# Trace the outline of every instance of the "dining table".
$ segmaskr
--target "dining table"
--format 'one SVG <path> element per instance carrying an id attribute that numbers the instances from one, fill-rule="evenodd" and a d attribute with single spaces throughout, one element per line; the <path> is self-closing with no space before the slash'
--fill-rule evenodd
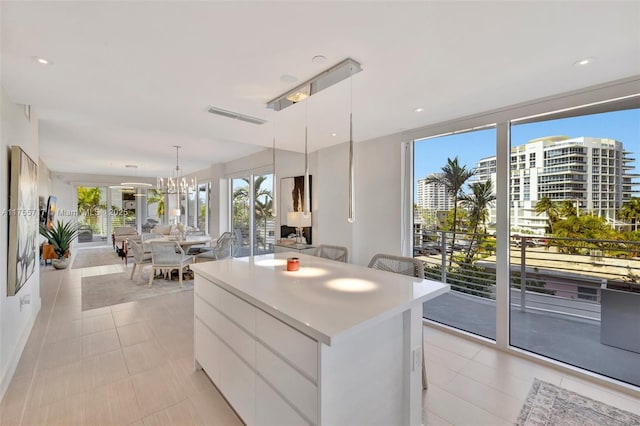
<path id="1" fill-rule="evenodd" d="M 145 251 L 150 251 L 150 242 L 174 242 L 181 246 L 185 252 L 190 247 L 194 245 L 203 244 L 209 243 L 216 239 L 208 235 L 187 235 L 184 237 L 176 237 L 168 235 L 160 238 L 150 239 L 143 242 L 143 247 Z"/>

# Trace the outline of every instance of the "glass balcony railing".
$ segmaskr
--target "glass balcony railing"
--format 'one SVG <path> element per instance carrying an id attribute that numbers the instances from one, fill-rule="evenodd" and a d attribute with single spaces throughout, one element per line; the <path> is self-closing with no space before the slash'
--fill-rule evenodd
<path id="1" fill-rule="evenodd" d="M 527 236 L 512 236 L 510 254 L 510 342 L 513 346 L 622 381 L 640 386 L 640 241 L 630 241 L 537 237 Z M 451 284 L 451 292 L 424 304 L 424 317 L 454 327 L 495 340 L 496 326 L 496 310 L 495 305 L 496 279 L 495 239 L 492 235 L 457 233 L 454 240 L 452 233 L 437 231 L 416 236 L 415 255 L 425 262 L 425 271 L 428 278 Z"/>

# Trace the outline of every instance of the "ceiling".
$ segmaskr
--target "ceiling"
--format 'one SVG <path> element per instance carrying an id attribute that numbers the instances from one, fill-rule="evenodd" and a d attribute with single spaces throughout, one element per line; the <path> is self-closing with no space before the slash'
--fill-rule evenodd
<path id="1" fill-rule="evenodd" d="M 40 156 L 52 171 L 118 175 L 131 174 L 126 164 L 137 164 L 137 177 L 168 174 L 175 165 L 175 145 L 181 145 L 180 164 L 187 173 L 269 148 L 275 135 L 278 148 L 302 152 L 305 122 L 309 130 L 310 151 L 347 141 L 351 91 L 356 142 L 583 87 L 640 74 L 640 2 L 267 2 L 110 2 L 21 2 L 1 1 L 1 83 L 13 102 L 30 104 L 39 117 Z M 362 72 L 278 113 L 265 108 L 266 102 L 349 56 L 362 64 Z M 206 113 L 209 105 L 265 119 L 269 123 L 256 125 Z M 594 60 L 584 67 L 573 64 L 587 56 Z M 311 60 L 316 54 L 327 57 L 320 65 Z M 49 66 L 37 63 L 37 56 L 53 62 Z"/>

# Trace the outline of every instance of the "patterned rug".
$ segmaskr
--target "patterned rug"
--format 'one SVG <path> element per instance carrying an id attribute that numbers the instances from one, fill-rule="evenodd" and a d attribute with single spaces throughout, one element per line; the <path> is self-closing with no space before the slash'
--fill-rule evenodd
<path id="1" fill-rule="evenodd" d="M 73 269 L 108 265 L 122 263 L 122 258 L 119 257 L 114 249 L 110 247 L 88 248 L 78 249 L 71 267 Z"/>
<path id="2" fill-rule="evenodd" d="M 146 268 L 143 273 L 136 272 L 134 280 L 130 280 L 130 269 L 126 272 L 85 277 L 82 278 L 82 311 L 108 306 L 140 299 L 158 296 L 183 291 L 192 290 L 194 283 L 193 279 L 183 280 L 183 288 L 179 288 L 179 283 L 176 276 L 171 280 L 166 280 L 159 278 L 155 278 L 151 288 L 148 287 L 148 274 L 149 268 Z"/>
<path id="3" fill-rule="evenodd" d="M 634 414 L 591 399 L 543 381 L 536 379 L 522 409 L 516 424 L 520 426 L 543 426 L 560 425 L 583 426 L 621 426 L 640 425 L 640 417 Z"/>

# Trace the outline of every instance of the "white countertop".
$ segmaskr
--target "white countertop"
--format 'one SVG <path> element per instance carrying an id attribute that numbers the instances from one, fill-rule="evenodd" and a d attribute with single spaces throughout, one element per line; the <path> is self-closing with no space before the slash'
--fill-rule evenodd
<path id="1" fill-rule="evenodd" d="M 286 252 L 243 258 L 234 258 L 191 265 L 194 272 L 274 316 L 302 332 L 328 345 L 364 327 L 383 320 L 449 291 L 449 285 L 429 280 L 422 280 L 402 275 L 292 252 Z M 294 256 L 300 258 L 300 270 L 293 272 L 286 271 L 286 258 Z"/>

